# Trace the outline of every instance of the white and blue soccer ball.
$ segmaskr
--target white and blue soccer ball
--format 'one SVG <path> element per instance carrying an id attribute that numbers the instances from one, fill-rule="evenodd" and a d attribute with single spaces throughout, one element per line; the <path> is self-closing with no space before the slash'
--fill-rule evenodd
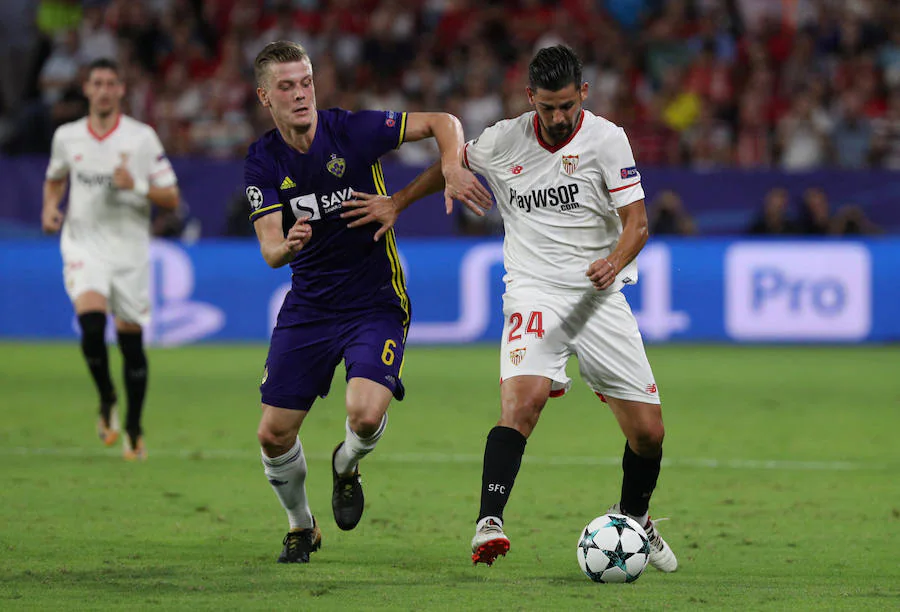
<path id="1" fill-rule="evenodd" d="M 649 561 L 650 547 L 646 533 L 638 523 L 629 517 L 619 514 L 606 514 L 592 520 L 580 533 L 576 552 L 579 565 L 583 572 L 593 581 L 603 583 L 621 583 L 632 582 L 638 579 Z"/>

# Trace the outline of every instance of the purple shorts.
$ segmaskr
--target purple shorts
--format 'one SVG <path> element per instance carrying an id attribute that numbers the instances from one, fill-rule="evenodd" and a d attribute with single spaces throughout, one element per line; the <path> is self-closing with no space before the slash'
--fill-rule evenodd
<path id="1" fill-rule="evenodd" d="M 398 401 L 403 399 L 405 392 L 400 376 L 403 361 L 406 335 L 406 313 L 397 306 L 386 305 L 362 311 L 330 313 L 326 316 L 304 317 L 295 311 L 283 308 L 271 338 L 264 377 L 260 387 L 262 403 L 280 408 L 309 410 L 317 396 L 324 397 L 328 394 L 335 370 L 343 358 L 348 378 L 365 378 L 378 383 L 389 389 Z"/>

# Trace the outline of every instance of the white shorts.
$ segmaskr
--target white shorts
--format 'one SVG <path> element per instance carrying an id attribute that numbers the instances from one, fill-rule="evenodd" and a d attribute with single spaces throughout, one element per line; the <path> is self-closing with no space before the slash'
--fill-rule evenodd
<path id="1" fill-rule="evenodd" d="M 659 394 L 635 318 L 624 296 L 620 293 L 573 296 L 549 294 L 530 288 L 521 287 L 505 292 L 503 299 L 505 322 L 501 347 L 501 380 L 523 375 L 543 376 L 552 380 L 551 397 L 561 396 L 571 387 L 571 380 L 566 373 L 567 361 L 572 354 L 578 358 L 581 377 L 594 392 L 602 396 L 655 404 L 660 404 Z"/>
<path id="2" fill-rule="evenodd" d="M 110 311 L 117 319 L 146 327 L 150 324 L 151 304 L 149 286 L 149 263 L 137 266 L 125 264 L 114 264 L 104 259 L 77 249 L 63 249 L 63 255 L 65 287 L 70 299 L 74 303 L 77 297 L 88 291 L 94 291 L 104 296 L 108 301 Z"/>

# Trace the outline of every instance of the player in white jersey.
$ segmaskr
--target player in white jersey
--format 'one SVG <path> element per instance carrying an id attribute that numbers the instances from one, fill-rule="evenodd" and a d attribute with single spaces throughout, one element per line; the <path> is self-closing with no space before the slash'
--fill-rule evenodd
<path id="1" fill-rule="evenodd" d="M 89 65 L 84 91 L 89 103 L 89 116 L 59 127 L 54 134 L 44 188 L 42 224 L 45 233 L 61 232 L 64 282 L 80 324 L 82 351 L 100 397 L 98 434 L 107 447 L 115 443 L 119 436 L 115 389 L 110 377 L 105 336 L 107 311 L 115 316 L 119 348 L 123 356 L 127 409 L 123 454 L 127 460 L 146 459 L 141 420 L 147 381 L 147 362 L 143 346 L 142 328 L 148 324 L 150 315 L 149 277 L 150 205 L 171 209 L 178 207 L 179 195 L 175 175 L 153 128 L 122 114 L 119 108 L 125 91 L 116 62 L 100 58 Z M 68 184 L 70 190 L 65 214 L 60 208 Z"/>
<path id="2" fill-rule="evenodd" d="M 557 46 L 540 50 L 530 63 L 528 97 L 535 111 L 493 125 L 463 147 L 463 165 L 488 179 L 505 225 L 504 254 L 506 291 L 503 297 L 505 322 L 501 348 L 501 413 L 499 423 L 488 434 L 484 458 L 480 511 L 472 545 L 474 562 L 489 564 L 509 550 L 510 543 L 503 531 L 503 514 L 529 437 L 548 398 L 564 394 L 571 385 L 565 366 L 571 354 L 577 357 L 582 378 L 611 409 L 626 437 L 621 498 L 610 510 L 627 514 L 644 525 L 651 542 L 650 562 L 665 573 L 677 569 L 677 559 L 648 516 L 649 502 L 660 471 L 664 430 L 658 391 L 634 316 L 619 289 L 637 281 L 636 257 L 647 240 L 648 232 L 641 178 L 624 130 L 582 108 L 589 86 L 582 82 L 581 63 L 569 47 Z M 397 213 L 415 200 L 442 187 L 440 173 L 431 168 L 390 199 L 360 194 L 352 204 L 365 218 L 392 224 Z"/>

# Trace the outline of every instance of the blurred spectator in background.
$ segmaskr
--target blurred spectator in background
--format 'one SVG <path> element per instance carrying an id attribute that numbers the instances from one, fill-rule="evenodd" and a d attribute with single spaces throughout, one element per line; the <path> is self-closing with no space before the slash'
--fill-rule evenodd
<path id="1" fill-rule="evenodd" d="M 89 0 L 1 0 L 0 17 L 0 147 L 11 153 L 47 153 L 53 128 L 84 113 L 80 69 L 97 55 L 119 57 L 127 87 L 127 112 L 155 126 L 169 154 L 240 158 L 247 139 L 272 127 L 268 115 L 259 111 L 251 84 L 252 62 L 260 46 L 274 39 L 300 40 L 317 58 L 317 92 L 322 106 L 450 110 L 462 118 L 467 135 L 526 110 L 526 65 L 536 47 L 565 41 L 583 58 L 590 92 L 586 107 L 626 128 L 640 166 L 681 166 L 695 169 L 779 167 L 789 171 L 824 167 L 900 169 L 900 6 L 888 0 L 425 0 Z M 394 157 L 410 164 L 424 163 L 434 155 L 430 145 L 403 147 Z M 460 223 L 470 233 L 498 232 L 492 221 L 461 218 Z M 773 212 L 771 231 L 784 233 L 786 224 Z M 765 213 L 757 221 L 766 229 Z"/>
<path id="2" fill-rule="evenodd" d="M 105 12 L 107 5 L 96 2 L 94 3 L 86 3 L 83 19 L 79 31 L 79 37 L 81 46 L 80 53 L 86 63 L 101 58 L 118 58 L 118 40 L 114 33 L 105 21 Z"/>
<path id="3" fill-rule="evenodd" d="M 873 126 L 874 136 L 872 146 L 872 157 L 876 166 L 892 170 L 900 170 L 900 88 L 891 91 L 888 101 L 887 110 L 883 117 L 876 119 Z"/>
<path id="4" fill-rule="evenodd" d="M 684 210 L 681 197 L 675 192 L 671 190 L 663 190 L 653 199 L 650 209 L 649 230 L 651 235 L 660 236 L 664 235 L 689 236 L 696 234 L 696 227 L 694 221 Z"/>
<path id="5" fill-rule="evenodd" d="M 203 111 L 190 125 L 191 153 L 216 159 L 224 159 L 235 158 L 245 154 L 249 145 L 256 137 L 250 124 L 247 120 L 243 108 L 227 110 L 227 101 L 222 97 L 210 97 Z"/>
<path id="6" fill-rule="evenodd" d="M 62 98 L 65 91 L 77 82 L 80 67 L 86 63 L 79 46 L 78 32 L 74 30 L 68 30 L 60 33 L 51 53 L 44 63 L 39 75 L 38 84 L 42 103 L 48 107 L 51 107 Z"/>
<path id="7" fill-rule="evenodd" d="M 843 168 L 863 168 L 869 166 L 872 158 L 873 131 L 870 120 L 863 112 L 862 99 L 858 92 L 849 89 L 842 94 L 837 118 L 834 125 L 833 134 L 834 160 L 836 165 Z"/>
<path id="8" fill-rule="evenodd" d="M 829 233 L 831 228 L 830 208 L 828 198 L 822 189 L 813 187 L 805 190 L 802 197 L 798 226 L 799 232 L 808 235 L 824 235 Z"/>
<path id="9" fill-rule="evenodd" d="M 39 42 L 35 25 L 37 17 L 33 0 L 3 0 L 0 4 L 0 145 L 9 139 L 14 128 L 14 116 L 18 114 L 29 93 L 29 82 L 37 57 Z"/>
<path id="10" fill-rule="evenodd" d="M 815 106 L 812 93 L 807 89 L 794 98 L 790 111 L 777 123 L 777 142 L 780 152 L 780 165 L 785 171 L 808 170 L 822 165 L 827 159 L 830 122 L 824 110 Z"/>
<path id="11" fill-rule="evenodd" d="M 854 204 L 841 206 L 832 219 L 830 227 L 830 233 L 834 235 L 843 236 L 855 236 L 876 235 L 882 233 L 882 229 L 879 227 L 868 218 L 861 206 Z"/>
<path id="12" fill-rule="evenodd" d="M 780 235 L 796 233 L 797 229 L 789 216 L 790 197 L 786 189 L 779 187 L 770 190 L 765 196 L 762 207 L 757 217 L 749 228 L 748 233 L 752 235 Z"/>
<path id="13" fill-rule="evenodd" d="M 714 116 L 712 105 L 705 104 L 700 107 L 700 112 L 696 122 L 681 134 L 681 142 L 685 156 L 691 168 L 702 171 L 728 167 L 732 161 L 731 154 L 732 136 L 728 123 Z"/>

